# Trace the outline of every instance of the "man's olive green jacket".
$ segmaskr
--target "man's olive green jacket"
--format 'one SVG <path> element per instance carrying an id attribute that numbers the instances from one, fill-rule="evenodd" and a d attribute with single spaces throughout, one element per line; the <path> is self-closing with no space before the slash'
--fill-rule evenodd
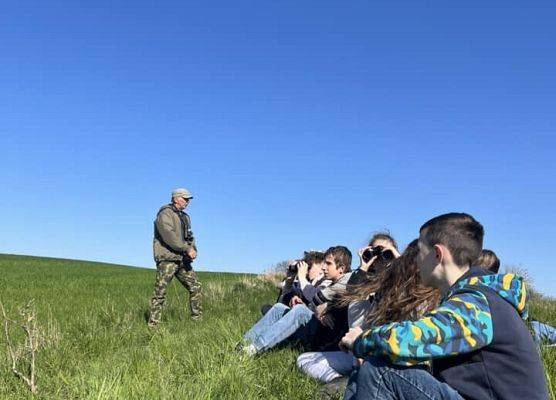
<path id="1" fill-rule="evenodd" d="M 196 250 L 195 240 L 191 229 L 189 216 L 186 213 L 178 211 L 171 203 L 160 208 L 154 223 L 154 229 L 153 248 L 154 258 L 157 263 L 161 261 L 190 261 L 187 252 L 192 248 Z"/>

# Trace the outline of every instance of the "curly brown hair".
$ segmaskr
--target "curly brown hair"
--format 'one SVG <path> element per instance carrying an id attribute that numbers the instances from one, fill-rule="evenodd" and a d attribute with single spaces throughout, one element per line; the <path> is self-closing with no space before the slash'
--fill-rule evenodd
<path id="1" fill-rule="evenodd" d="M 419 273 L 415 260 L 418 253 L 417 240 L 413 240 L 407 247 L 401 256 L 391 262 L 383 268 L 379 269 L 370 281 L 354 288 L 345 296 L 344 301 L 353 301 L 365 299 L 374 294 L 373 305 L 365 317 L 365 324 L 369 326 L 377 326 L 392 322 L 417 319 L 438 305 L 440 294 L 437 289 L 429 288 L 421 284 Z"/>

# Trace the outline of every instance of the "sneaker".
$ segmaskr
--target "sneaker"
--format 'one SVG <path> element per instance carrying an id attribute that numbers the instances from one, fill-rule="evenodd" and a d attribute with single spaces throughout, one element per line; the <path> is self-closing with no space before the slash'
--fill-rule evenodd
<path id="1" fill-rule="evenodd" d="M 241 353 L 243 352 L 243 348 L 245 345 L 243 340 L 240 340 L 234 347 L 235 352 L 237 353 Z"/>
<path id="2" fill-rule="evenodd" d="M 257 354 L 257 350 L 253 344 L 249 344 L 242 347 L 241 352 L 242 353 L 247 356 L 249 357 L 253 357 Z"/>

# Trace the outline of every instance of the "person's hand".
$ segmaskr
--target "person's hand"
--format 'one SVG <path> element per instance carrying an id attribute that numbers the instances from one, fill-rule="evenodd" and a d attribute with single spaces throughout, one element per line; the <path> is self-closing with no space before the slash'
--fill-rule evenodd
<path id="1" fill-rule="evenodd" d="M 303 276 L 303 279 L 307 279 L 306 278 L 308 271 L 309 268 L 307 262 L 303 261 L 299 261 L 297 265 L 298 265 L 298 277 L 300 280 Z"/>
<path id="2" fill-rule="evenodd" d="M 359 269 L 360 269 L 367 272 L 371 266 L 377 258 L 377 256 L 373 256 L 368 262 L 365 262 L 363 258 L 363 253 L 367 250 L 372 250 L 372 246 L 368 246 L 363 248 L 359 249 L 358 253 L 360 261 L 360 264 Z"/>
<path id="3" fill-rule="evenodd" d="M 194 248 L 190 248 L 187 252 L 187 254 L 192 260 L 196 258 L 197 256 L 197 252 Z"/>
<path id="4" fill-rule="evenodd" d="M 291 309 L 292 308 L 296 305 L 299 304 L 304 304 L 302 300 L 299 296 L 295 295 L 290 299 L 289 305 Z"/>
<path id="5" fill-rule="evenodd" d="M 309 268 L 307 263 L 304 261 L 299 261 L 297 265 L 298 270 L 297 275 L 301 289 L 304 290 L 305 288 L 309 283 L 308 278 L 307 280 L 308 270 Z"/>
<path id="6" fill-rule="evenodd" d="M 340 349 L 346 352 L 350 351 L 353 347 L 353 345 L 356 339 L 360 336 L 363 331 L 360 327 L 356 327 L 350 329 L 341 340 L 339 344 Z"/>
<path id="7" fill-rule="evenodd" d="M 301 277 L 306 277 L 308 272 L 309 267 L 306 261 L 299 261 L 297 265 L 298 265 L 298 276 Z"/>

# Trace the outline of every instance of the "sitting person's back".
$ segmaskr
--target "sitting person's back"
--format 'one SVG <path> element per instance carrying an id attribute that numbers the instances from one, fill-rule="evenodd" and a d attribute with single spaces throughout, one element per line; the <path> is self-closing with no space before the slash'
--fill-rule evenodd
<path id="1" fill-rule="evenodd" d="M 544 374 L 537 349 L 524 321 L 527 316 L 526 292 L 522 279 L 512 274 L 495 275 L 479 267 L 472 267 L 454 284 L 446 299 L 463 299 L 464 293 L 469 301 L 464 301 L 460 310 L 454 309 L 454 314 L 462 317 L 460 341 L 452 340 L 440 351 L 460 353 L 451 357 L 439 357 L 434 359 L 432 373 L 440 380 L 448 383 L 465 398 L 484 399 L 496 394 L 496 398 L 509 399 L 525 399 L 544 398 L 538 395 L 546 385 L 543 378 Z M 476 314 L 473 302 L 482 310 Z M 453 307 L 453 301 L 448 305 L 445 301 L 444 307 Z M 473 350 L 479 343 L 485 346 Z M 466 329 L 475 331 L 466 333 Z M 490 318 L 484 314 L 489 312 Z"/>
<path id="2" fill-rule="evenodd" d="M 342 340 L 342 345 L 353 349 L 354 356 L 366 358 L 358 374 L 346 392 L 346 399 L 357 398 L 379 391 L 392 394 L 390 398 L 400 398 L 399 392 L 414 399 L 482 399 L 486 398 L 515 399 L 544 399 L 548 397 L 542 364 L 539 355 L 523 321 L 527 313 L 527 296 L 521 279 L 511 274 L 493 275 L 480 269 L 470 267 L 481 251 L 484 228 L 468 214 L 452 213 L 434 218 L 421 226 L 417 261 L 423 284 L 440 289 L 445 296 L 439 307 L 417 320 L 386 324 L 363 332 L 357 329 L 351 330 Z M 402 368 L 427 360 L 433 360 L 433 376 L 419 368 Z"/>

